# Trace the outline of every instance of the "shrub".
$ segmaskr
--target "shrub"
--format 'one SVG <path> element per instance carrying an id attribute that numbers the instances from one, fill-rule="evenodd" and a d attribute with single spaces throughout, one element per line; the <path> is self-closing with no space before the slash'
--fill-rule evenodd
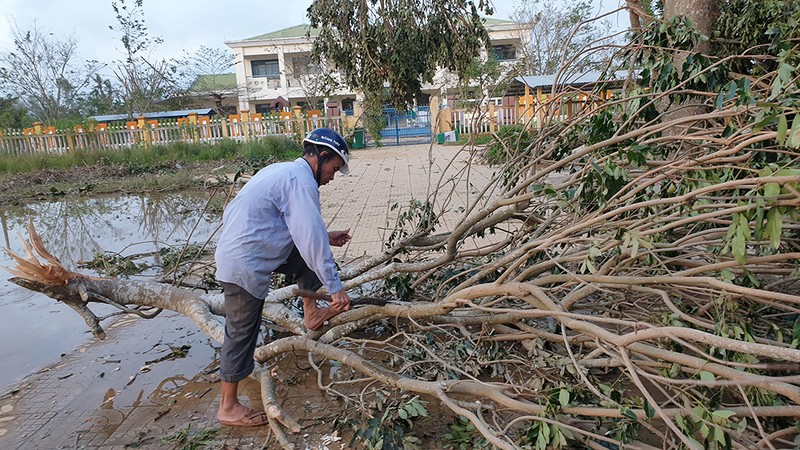
<path id="1" fill-rule="evenodd" d="M 485 155 L 488 161 L 492 164 L 503 164 L 509 160 L 525 151 L 533 141 L 531 136 L 524 125 L 510 125 L 501 127 L 496 134 L 496 138 L 488 145 L 485 151 Z"/>

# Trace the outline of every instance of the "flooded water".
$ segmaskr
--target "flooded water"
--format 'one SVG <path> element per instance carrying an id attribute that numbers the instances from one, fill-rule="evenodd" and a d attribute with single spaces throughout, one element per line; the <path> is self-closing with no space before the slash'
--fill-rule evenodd
<path id="1" fill-rule="evenodd" d="M 18 233 L 27 238 L 27 223 L 30 216 L 46 247 L 68 268 L 86 273 L 92 273 L 84 269 L 76 269 L 78 262 L 91 260 L 96 253 L 117 252 L 123 255 L 155 252 L 165 247 L 181 245 L 188 241 L 202 246 L 221 222 L 221 211 L 203 212 L 209 197 L 206 192 L 161 195 L 148 195 L 83 198 L 75 198 L 31 204 L 23 207 L 0 209 L 0 221 L 2 225 L 4 245 L 18 253 L 23 252 L 23 246 Z M 70 308 L 43 295 L 29 291 L 7 281 L 10 276 L 6 271 L 0 271 L 4 276 L 0 285 L 0 370 L 0 387 L 7 387 L 46 364 L 53 362 L 91 337 L 83 320 Z M 0 251 L 0 267 L 12 267 L 12 259 Z M 95 312 L 101 314 L 113 312 L 109 309 L 96 308 Z"/>

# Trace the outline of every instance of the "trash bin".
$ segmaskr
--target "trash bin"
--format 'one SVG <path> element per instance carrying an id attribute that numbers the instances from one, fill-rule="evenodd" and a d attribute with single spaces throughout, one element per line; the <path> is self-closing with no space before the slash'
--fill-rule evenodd
<path id="1" fill-rule="evenodd" d="M 352 147 L 354 149 L 361 149 L 365 148 L 364 133 L 364 128 L 354 128 L 354 139 Z"/>

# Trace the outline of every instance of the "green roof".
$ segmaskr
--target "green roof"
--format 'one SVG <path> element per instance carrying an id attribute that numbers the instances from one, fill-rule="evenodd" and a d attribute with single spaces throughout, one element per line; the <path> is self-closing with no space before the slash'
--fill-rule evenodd
<path id="1" fill-rule="evenodd" d="M 317 36 L 319 33 L 319 29 L 315 28 L 311 28 L 311 25 L 306 24 L 299 25 L 272 32 L 245 39 L 243 41 L 252 41 L 287 38 L 299 38 L 304 37 L 310 32 L 310 36 Z"/>
<path id="2" fill-rule="evenodd" d="M 206 92 L 216 90 L 237 90 L 236 73 L 224 73 L 226 74 L 204 75 L 197 76 L 197 78 L 189 89 L 192 92 Z"/>
<path id="3" fill-rule="evenodd" d="M 495 25 L 508 24 L 512 24 L 516 22 L 509 20 L 498 19 L 485 17 L 483 18 L 485 25 Z"/>
<path id="4" fill-rule="evenodd" d="M 260 35 L 244 39 L 242 41 L 257 41 L 274 39 L 297 38 L 302 38 L 309 34 L 313 37 L 318 36 L 320 31 L 318 28 L 311 28 L 311 26 L 307 24 L 303 24 Z M 514 21 L 490 18 L 483 18 L 485 25 L 490 25 L 511 24 L 515 22 Z"/>

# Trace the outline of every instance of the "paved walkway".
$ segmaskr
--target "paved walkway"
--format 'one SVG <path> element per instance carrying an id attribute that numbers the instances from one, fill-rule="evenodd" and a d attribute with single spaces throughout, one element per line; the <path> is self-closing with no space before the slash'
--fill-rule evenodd
<path id="1" fill-rule="evenodd" d="M 436 208 L 445 208 L 446 212 L 436 230 L 453 229 L 461 215 L 460 211 L 478 195 L 479 191 L 491 178 L 494 169 L 481 164 L 468 165 L 469 153 L 460 151 L 460 147 L 435 145 L 416 145 L 399 147 L 388 147 L 353 152 L 350 176 L 339 176 L 321 190 L 323 213 L 331 230 L 350 229 L 353 239 L 344 249 L 335 249 L 336 258 L 347 261 L 362 255 L 379 253 L 394 227 L 401 209 L 407 207 L 411 199 L 425 201 L 438 186 L 444 186 L 442 193 L 436 200 Z"/>
<path id="2" fill-rule="evenodd" d="M 105 341 L 91 340 L 56 363 L 34 374 L 19 385 L 6 390 L 0 402 L 0 449 L 81 449 L 172 448 L 161 438 L 190 430 L 217 430 L 208 448 L 244 449 L 261 448 L 269 434 L 268 427 L 253 429 L 220 428 L 215 419 L 220 384 L 213 381 L 219 348 L 183 316 L 173 314 L 151 320 L 123 319 L 112 326 Z M 331 229 L 350 229 L 354 239 L 347 246 L 336 250 L 337 259 L 347 260 L 379 252 L 399 213 L 392 205 L 406 206 L 411 198 L 424 200 L 439 181 L 453 188 L 441 229 L 450 228 L 456 224 L 458 210 L 475 197 L 492 173 L 491 168 L 477 164 L 467 165 L 467 155 L 458 153 L 459 147 L 423 145 L 354 151 L 350 176 L 338 178 L 322 189 L 323 213 Z M 289 436 L 299 449 L 349 449 L 348 441 L 337 440 L 330 422 L 340 405 L 317 388 L 316 371 L 309 370 L 304 358 L 287 358 L 280 365 L 281 381 L 278 394 L 284 406 L 304 427 L 302 434 Z M 241 384 L 240 397 L 253 406 L 260 406 L 258 383 L 248 379 Z M 186 358 L 164 359 L 178 347 L 191 345 Z M 469 182 L 458 170 L 469 167 Z"/>

